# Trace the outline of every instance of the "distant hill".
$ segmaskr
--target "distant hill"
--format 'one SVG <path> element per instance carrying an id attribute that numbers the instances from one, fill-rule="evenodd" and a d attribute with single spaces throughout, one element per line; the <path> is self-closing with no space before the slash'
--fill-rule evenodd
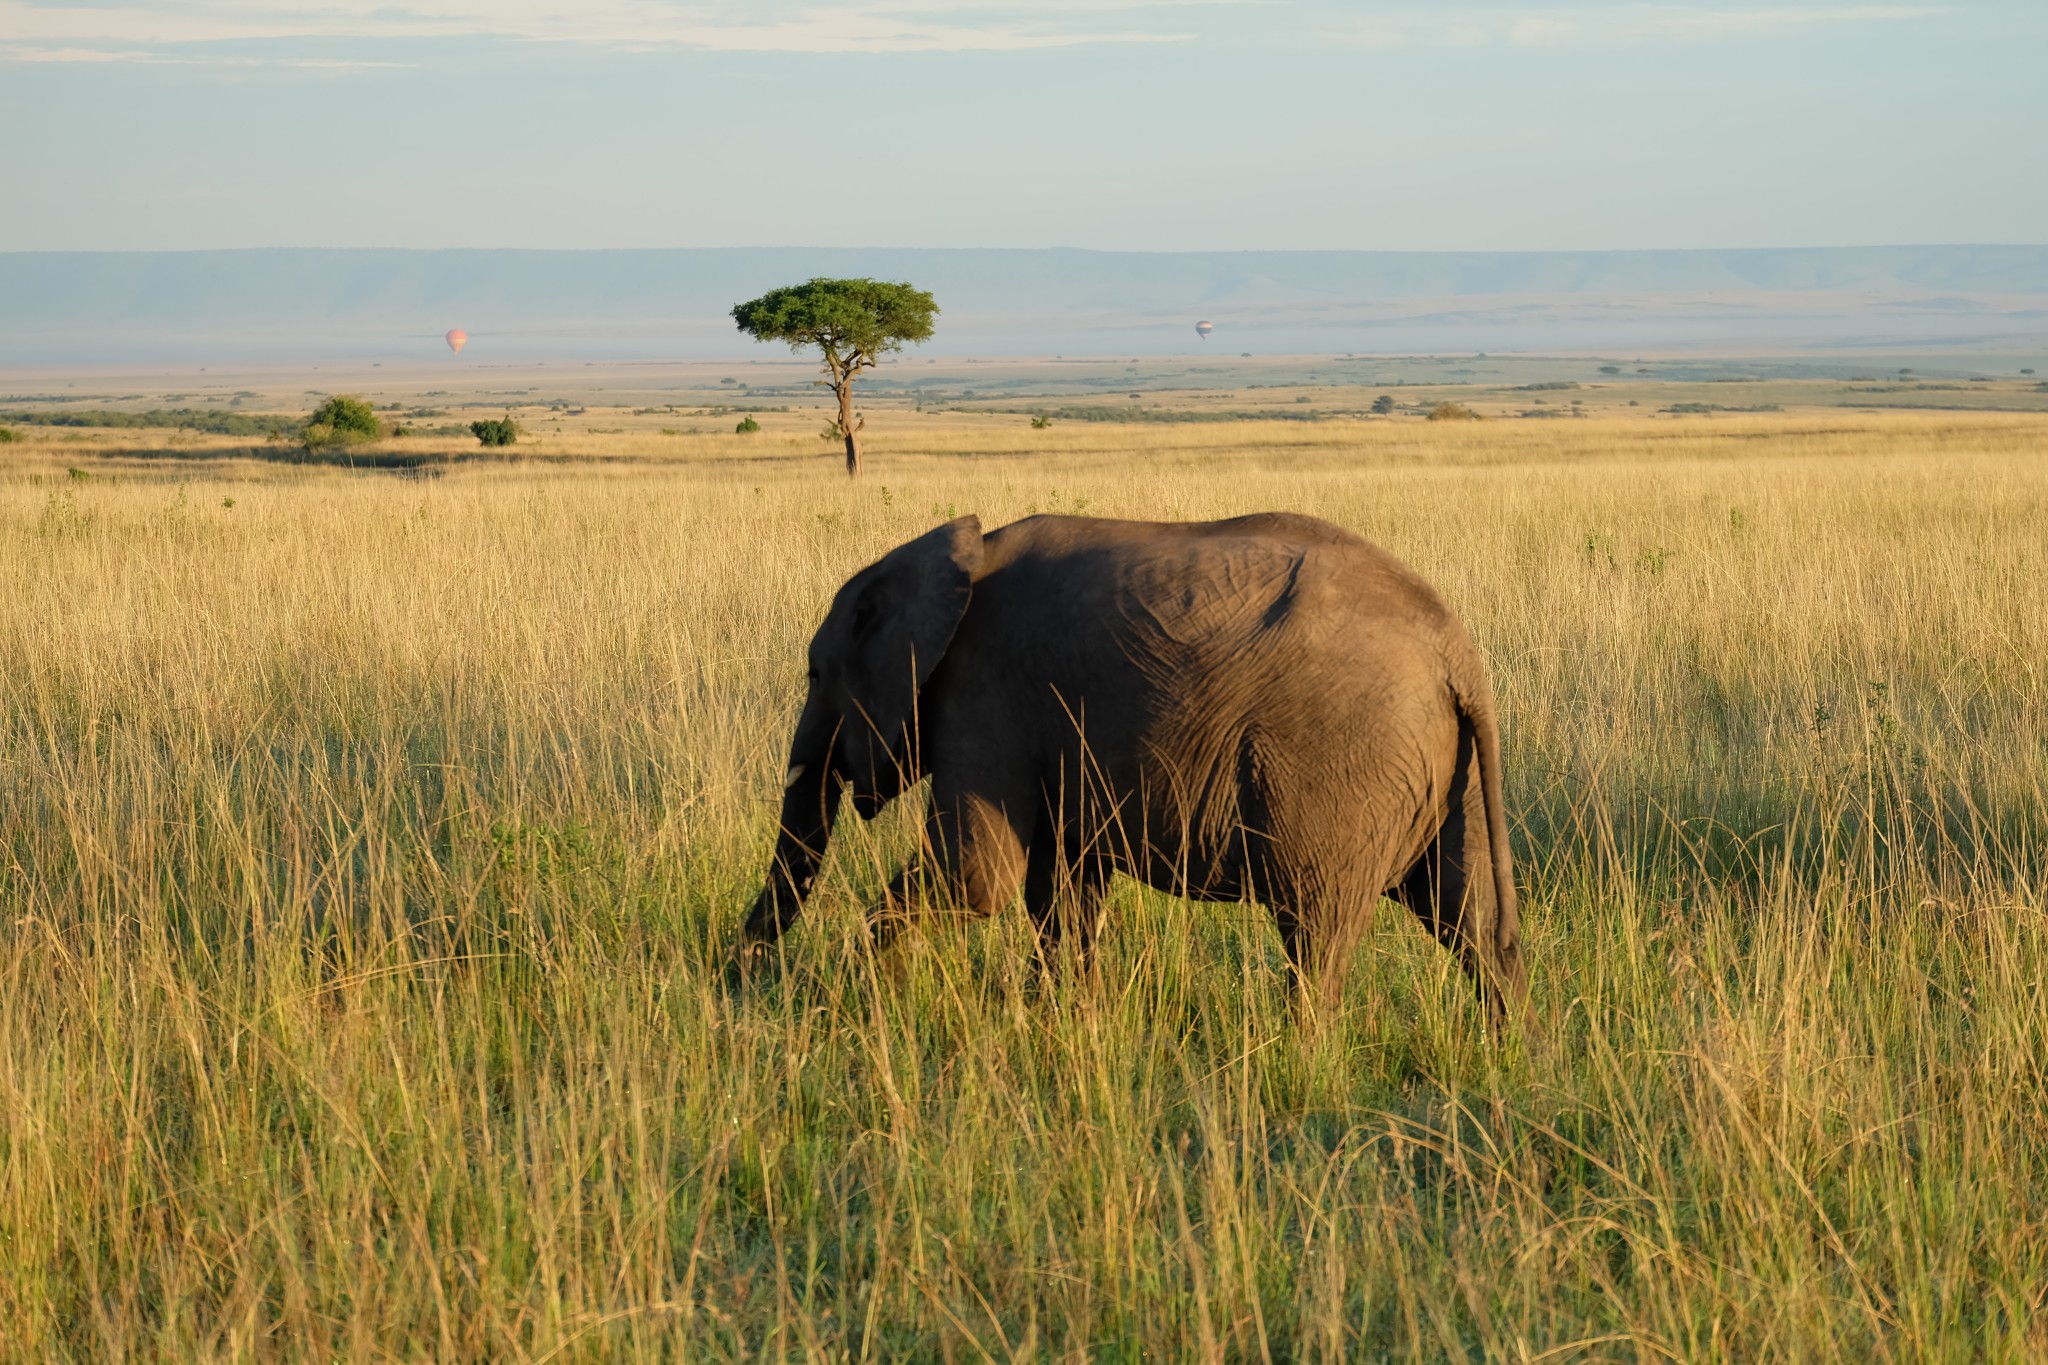
<path id="1" fill-rule="evenodd" d="M 466 328 L 474 359 L 619 359 L 752 354 L 727 317 L 730 305 L 775 285 L 822 274 L 904 278 L 936 292 L 943 311 L 933 351 L 944 354 L 1385 352 L 1578 350 L 2037 349 L 2048 345 L 2048 245 L 1682 251 L 1481 253 L 1291 252 L 1138 253 L 1073 250 L 760 248 L 590 251 L 310 249 L 121 253 L 0 253 L 0 365 L 431 356 L 446 328 Z M 1192 329 L 1203 317 L 1217 325 L 1206 343 Z"/>

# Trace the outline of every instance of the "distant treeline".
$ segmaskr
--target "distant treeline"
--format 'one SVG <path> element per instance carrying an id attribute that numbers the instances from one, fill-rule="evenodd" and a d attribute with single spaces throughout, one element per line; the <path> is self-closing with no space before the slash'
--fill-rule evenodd
<path id="1" fill-rule="evenodd" d="M 1063 407 L 1044 410 L 1038 414 L 1056 421 L 1165 424 L 1264 421 L 1310 422 L 1323 420 L 1325 415 L 1309 409 L 1294 410 L 1187 410 L 1096 405 Z M 998 409 L 961 410 L 1015 415 Z"/>
<path id="2" fill-rule="evenodd" d="M 106 410 L 33 411 L 0 411 L 0 422 L 58 427 L 137 429 L 178 429 L 237 436 L 288 436 L 299 431 L 300 421 L 279 415 L 255 415 L 216 409 L 176 408 L 134 412 Z"/>

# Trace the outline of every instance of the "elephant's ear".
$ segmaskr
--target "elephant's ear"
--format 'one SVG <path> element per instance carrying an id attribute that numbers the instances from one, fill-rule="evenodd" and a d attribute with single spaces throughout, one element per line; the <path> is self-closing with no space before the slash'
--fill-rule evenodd
<path id="1" fill-rule="evenodd" d="M 854 712 L 845 717 L 855 788 L 892 789 L 892 782 L 879 768 L 893 767 L 907 755 L 907 738 L 914 716 L 917 692 L 940 662 L 965 613 L 984 550 L 979 519 L 970 515 L 950 522 L 892 551 L 862 576 L 868 579 L 854 599 L 848 687 Z"/>

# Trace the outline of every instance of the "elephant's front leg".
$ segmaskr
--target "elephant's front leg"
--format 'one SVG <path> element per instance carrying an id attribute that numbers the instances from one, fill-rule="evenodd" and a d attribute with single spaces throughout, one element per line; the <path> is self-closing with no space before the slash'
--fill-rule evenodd
<path id="1" fill-rule="evenodd" d="M 1110 868 L 1102 857 L 1073 857 L 1059 839 L 1042 828 L 1030 847 L 1024 886 L 1025 902 L 1036 931 L 1037 956 L 1041 969 L 1049 974 L 1057 963 L 1063 941 L 1070 941 L 1083 968 L 1090 963 Z"/>
<path id="2" fill-rule="evenodd" d="M 1026 872 L 1025 846 L 1004 805 L 981 793 L 954 793 L 935 786 L 932 808 L 924 831 L 924 846 L 889 883 L 882 897 L 868 909 L 868 921 L 878 951 L 888 945 L 912 919 L 948 914 L 983 917 L 1002 911 L 1015 897 Z"/>

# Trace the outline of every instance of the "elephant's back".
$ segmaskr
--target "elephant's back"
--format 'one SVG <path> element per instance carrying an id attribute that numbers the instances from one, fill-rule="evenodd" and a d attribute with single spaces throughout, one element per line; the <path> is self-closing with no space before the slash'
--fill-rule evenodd
<path id="1" fill-rule="evenodd" d="M 1315 651 L 1353 652 L 1360 633 L 1440 640 L 1463 632 L 1429 584 L 1396 557 L 1360 536 L 1310 516 L 1270 512 L 1211 522 L 1147 522 L 1059 516 L 1032 517 L 992 532 L 985 543 L 984 585 L 1017 606 L 1036 606 L 1080 629 L 1098 623 L 1134 646 L 1167 656 L 1222 650 L 1237 653 L 1261 641 Z"/>

